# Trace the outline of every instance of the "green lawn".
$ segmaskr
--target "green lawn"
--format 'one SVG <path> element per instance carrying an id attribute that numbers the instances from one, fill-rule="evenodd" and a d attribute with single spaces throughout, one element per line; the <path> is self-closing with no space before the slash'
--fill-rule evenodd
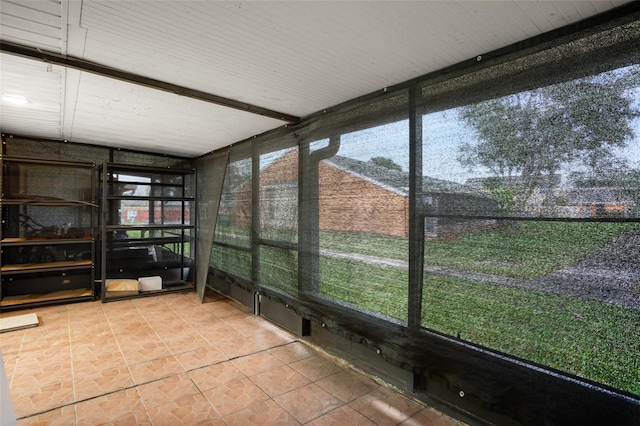
<path id="1" fill-rule="evenodd" d="M 251 253 L 244 251 L 231 248 L 214 245 L 212 249 L 210 260 L 210 265 L 214 267 L 241 278 L 249 280 L 251 279 Z"/>
<path id="2" fill-rule="evenodd" d="M 362 254 L 400 260 L 404 260 L 408 259 L 408 239 L 404 238 L 391 237 L 367 233 L 348 232 L 326 231 L 320 231 L 320 248 Z"/>
<path id="3" fill-rule="evenodd" d="M 517 229 L 489 231 L 465 234 L 453 239 L 443 240 L 426 240 L 425 245 L 425 264 L 431 266 L 449 267 L 454 269 L 527 279 L 540 277 L 557 269 L 574 263 L 588 253 L 627 232 L 640 228 L 640 223 L 588 223 L 566 222 L 532 222 L 521 222 Z M 408 239 L 382 236 L 373 234 L 324 231 L 320 238 L 322 248 L 341 251 L 404 260 L 408 258 Z"/>
<path id="4" fill-rule="evenodd" d="M 408 294 L 408 272 L 400 269 L 396 269 L 375 267 L 355 261 L 329 258 L 322 256 L 320 260 L 320 292 L 325 295 L 354 306 L 406 322 L 407 318 Z"/>
<path id="5" fill-rule="evenodd" d="M 629 231 L 640 228 L 640 224 L 632 223 L 523 222 L 517 230 L 492 231 L 467 234 L 450 241 L 426 241 L 425 246 L 425 264 L 430 265 L 448 267 L 456 269 L 526 279 L 538 278 L 564 266 L 571 265 L 587 254 Z"/>
<path id="6" fill-rule="evenodd" d="M 297 285 L 298 281 L 298 252 L 277 248 L 262 246 L 260 250 L 260 280 L 263 285 L 282 291 L 295 297 L 298 293 Z"/>
<path id="7" fill-rule="evenodd" d="M 430 275 L 425 279 L 422 326 L 426 327 L 476 343 L 517 357 L 564 371 L 640 395 L 640 315 L 640 311 L 622 308 L 594 301 L 590 301 L 464 280 Z"/>

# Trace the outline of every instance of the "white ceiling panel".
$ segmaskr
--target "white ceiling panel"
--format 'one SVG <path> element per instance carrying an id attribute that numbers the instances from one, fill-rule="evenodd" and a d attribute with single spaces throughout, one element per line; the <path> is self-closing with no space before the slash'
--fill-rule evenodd
<path id="1" fill-rule="evenodd" d="M 61 128 L 62 105 L 61 101 L 63 68 L 45 63 L 0 53 L 0 121 L 3 133 L 29 134 L 31 136 L 58 139 L 62 137 Z"/>
<path id="2" fill-rule="evenodd" d="M 53 51 L 60 52 L 62 35 L 62 11 L 60 1 L 36 1 L 32 0 L 14 1 L 3 1 L 0 5 L 0 36 L 3 40 L 12 41 Z"/>
<path id="3" fill-rule="evenodd" d="M 144 1 L 135 0 L 0 0 L 0 39 L 88 61 L 125 72 L 290 115 L 302 117 L 383 88 L 403 82 L 572 23 L 629 2 L 625 0 L 523 1 L 254 1 L 246 2 L 187 0 Z M 68 69 L 43 75 L 36 61 L 15 61 L 2 54 L 2 92 L 42 90 L 42 107 L 36 115 L 35 102 L 21 110 L 2 101 L 0 115 L 2 132 L 45 137 L 191 156 L 203 154 L 286 123 L 282 121 L 170 94 Z"/>
<path id="4" fill-rule="evenodd" d="M 73 141 L 146 151 L 193 157 L 220 147 L 227 145 L 232 141 L 242 140 L 282 125 L 280 121 L 164 92 L 141 86 L 101 77 L 87 73 L 81 73 L 77 98 L 77 105 L 72 126 L 66 138 Z"/>
<path id="5" fill-rule="evenodd" d="M 186 1 L 168 2 L 117 2 L 101 1 L 84 3 L 81 25 L 88 29 L 84 58 L 162 80 L 177 83 L 295 115 L 303 116 L 367 93 L 446 67 L 487 52 L 568 24 L 580 18 L 580 9 L 587 16 L 597 12 L 591 2 L 568 2 L 561 8 L 555 7 L 558 2 L 466 1 L 414 2 L 221 2 Z M 600 7 L 606 8 L 625 3 L 608 1 Z M 520 25 L 507 27 L 513 21 Z"/>

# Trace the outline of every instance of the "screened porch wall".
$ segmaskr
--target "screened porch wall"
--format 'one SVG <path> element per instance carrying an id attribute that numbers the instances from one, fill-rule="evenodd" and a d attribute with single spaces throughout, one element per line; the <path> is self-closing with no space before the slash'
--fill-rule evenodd
<path id="1" fill-rule="evenodd" d="M 230 147 L 210 263 L 209 285 L 236 294 L 259 312 L 261 299 L 292 314 L 301 324 L 290 327 L 314 340 L 360 359 L 363 366 L 399 384 L 416 396 L 454 407 L 465 420 L 502 423 L 551 424 L 609 422 L 630 423 L 640 417 L 640 262 L 640 119 L 640 21 L 637 13 L 592 26 L 586 25 L 488 55 L 436 75 L 426 76 L 320 113 L 290 126 Z"/>

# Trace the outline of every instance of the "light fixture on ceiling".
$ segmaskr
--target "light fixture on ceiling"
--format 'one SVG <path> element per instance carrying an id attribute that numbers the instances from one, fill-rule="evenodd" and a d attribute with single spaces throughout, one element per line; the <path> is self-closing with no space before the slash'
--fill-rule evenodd
<path id="1" fill-rule="evenodd" d="M 5 94 L 7 95 L 2 95 L 1 99 L 5 102 L 16 105 L 26 105 L 30 103 L 30 102 L 25 96 L 21 95 Z"/>

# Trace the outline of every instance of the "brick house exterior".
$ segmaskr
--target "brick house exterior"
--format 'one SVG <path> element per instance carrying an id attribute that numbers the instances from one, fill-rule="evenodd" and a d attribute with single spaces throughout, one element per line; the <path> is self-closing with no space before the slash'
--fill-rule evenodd
<path id="1" fill-rule="evenodd" d="M 380 166 L 340 157 L 335 157 L 329 160 L 321 161 L 319 169 L 319 202 L 320 230 L 363 232 L 396 237 L 407 237 L 409 228 L 409 205 L 408 192 L 400 188 L 395 188 L 387 185 L 371 177 L 346 168 L 357 162 L 380 170 Z"/>
<path id="2" fill-rule="evenodd" d="M 409 173 L 390 169 L 367 162 L 339 156 L 319 162 L 319 227 L 323 231 L 361 232 L 404 238 L 409 235 Z M 261 171 L 260 179 L 261 195 L 261 223 L 265 226 L 284 229 L 297 225 L 297 204 L 298 162 L 297 151 L 292 151 Z M 471 207 L 482 210 L 484 215 L 496 212 L 497 204 L 490 195 L 475 188 L 447 181 L 426 177 L 423 181 L 423 196 L 441 211 L 448 214 L 467 210 Z M 427 234 L 434 236 L 445 233 L 462 232 L 472 226 L 477 228 L 481 224 L 445 218 L 429 218 Z M 250 211 L 247 201 L 238 199 L 236 209 L 236 225 L 250 226 L 250 218 L 241 212 Z M 245 193 L 251 182 L 247 182 L 236 190 L 237 195 Z M 482 226 L 488 225 L 483 221 Z"/>
<path id="3" fill-rule="evenodd" d="M 610 187 L 592 187 L 590 188 L 573 188 L 564 192 L 567 202 L 565 210 L 575 217 L 590 218 L 629 217 L 633 217 L 637 216 L 637 205 L 631 196 L 627 196 L 621 195 L 625 192 L 620 188 Z"/>

